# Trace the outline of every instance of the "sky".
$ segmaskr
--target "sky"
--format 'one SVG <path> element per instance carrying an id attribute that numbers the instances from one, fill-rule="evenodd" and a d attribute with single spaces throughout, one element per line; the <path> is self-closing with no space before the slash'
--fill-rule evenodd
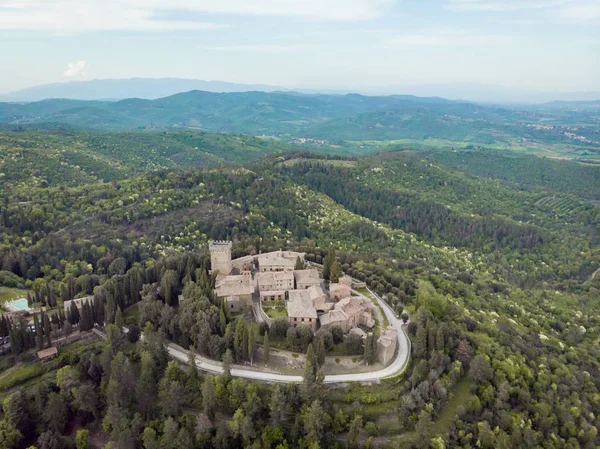
<path id="1" fill-rule="evenodd" d="M 73 80 L 140 77 L 178 77 L 291 87 L 370 90 L 379 87 L 450 83 L 483 83 L 529 90 L 565 92 L 600 91 L 600 0 L 206 0 L 0 0 L 0 93 L 40 84 Z"/>

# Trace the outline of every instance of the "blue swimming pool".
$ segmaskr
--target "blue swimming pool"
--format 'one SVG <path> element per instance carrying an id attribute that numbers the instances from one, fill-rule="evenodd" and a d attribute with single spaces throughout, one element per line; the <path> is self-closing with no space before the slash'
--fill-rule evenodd
<path id="1" fill-rule="evenodd" d="M 8 305 L 10 306 L 16 310 L 24 311 L 25 310 L 30 310 L 27 299 L 25 298 L 21 298 L 16 300 L 11 301 Z"/>

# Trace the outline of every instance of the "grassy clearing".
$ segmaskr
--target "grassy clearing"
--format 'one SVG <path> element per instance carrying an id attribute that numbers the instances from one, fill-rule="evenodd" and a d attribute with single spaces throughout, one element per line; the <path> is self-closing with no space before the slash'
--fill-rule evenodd
<path id="1" fill-rule="evenodd" d="M 0 287 L 0 303 L 5 303 L 5 302 L 22 298 L 26 298 L 29 290 L 18 289 L 16 288 Z"/>
<path id="2" fill-rule="evenodd" d="M 432 429 L 434 434 L 438 435 L 447 433 L 449 427 L 452 420 L 456 414 L 457 406 L 466 404 L 470 395 L 469 389 L 470 391 L 471 382 L 468 377 L 464 377 L 458 384 L 453 394 L 448 403 L 444 408 L 437 420 L 433 423 Z"/>
<path id="3" fill-rule="evenodd" d="M 269 317 L 274 319 L 281 318 L 286 318 L 288 317 L 287 310 L 284 308 L 269 308 L 265 310 L 265 312 Z"/>
<path id="4" fill-rule="evenodd" d="M 5 391 L 11 388 L 43 375 L 46 371 L 43 365 L 38 360 L 33 362 L 25 363 L 20 363 L 12 368 L 4 372 L 0 379 L 0 391 Z"/>

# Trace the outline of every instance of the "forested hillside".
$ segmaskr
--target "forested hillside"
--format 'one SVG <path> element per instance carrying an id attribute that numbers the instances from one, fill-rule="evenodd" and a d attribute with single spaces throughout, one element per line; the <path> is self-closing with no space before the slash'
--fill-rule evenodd
<path id="1" fill-rule="evenodd" d="M 227 163 L 245 163 L 266 155 L 290 150 L 293 146 L 246 136 L 201 133 L 196 131 L 103 133 L 78 131 L 71 129 L 55 130 L 17 130 L 0 132 L 0 186 L 22 183 L 29 185 L 78 185 L 91 182 L 124 179 L 137 173 L 168 168 L 212 167 Z"/>
<path id="2" fill-rule="evenodd" d="M 34 299 L 62 309 L 61 300 L 76 296 L 96 295 L 79 326 L 106 325 L 107 341 L 67 348 L 54 362 L 10 385 L 0 425 L 6 447 L 71 448 L 81 428 L 89 430 L 90 446 L 161 448 L 474 447 L 488 448 L 533 447 L 597 448 L 600 404 L 600 332 L 600 278 L 590 278 L 600 264 L 598 233 L 600 209 L 591 202 L 600 168 L 526 158 L 522 160 L 468 152 L 447 155 L 393 152 L 352 159 L 303 153 L 275 154 L 287 147 L 256 139 L 195 133 L 47 134 L 4 133 L 2 147 L 17 149 L 3 160 L 2 201 L 0 205 L 0 265 L 3 282 L 29 290 Z M 282 337 L 277 327 L 255 329 L 223 311 L 212 290 L 207 243 L 211 239 L 232 239 L 234 257 L 283 248 L 306 251 L 308 259 L 320 263 L 333 247 L 345 272 L 364 282 L 399 312 L 406 309 L 410 316 L 411 361 L 407 373 L 378 385 L 324 386 L 316 350 L 330 338 L 322 333 L 310 334 L 304 383 L 286 386 L 249 383 L 227 375 L 212 377 L 168 361 L 162 342 L 169 340 L 211 358 L 246 363 L 252 351 Z M 0 362 L 19 360 L 40 342 L 25 326 L 9 328 L 19 345 Z M 533 176 L 519 180 L 512 173 L 527 163 Z M 41 320 L 70 326 L 51 309 Z M 264 156 L 241 167 L 221 165 L 225 161 L 245 161 Z M 124 336 L 119 329 L 124 321 L 135 331 Z M 106 172 L 89 172 L 94 162 Z M 57 177 L 51 165 L 66 167 Z M 133 305 L 139 315 L 127 314 Z M 144 342 L 136 341 L 143 328 Z"/>
<path id="3" fill-rule="evenodd" d="M 254 92 L 220 93 L 192 91 L 154 100 L 129 99 L 114 102 L 104 101 L 47 100 L 34 103 L 0 103 L 0 124 L 7 126 L 42 125 L 53 123 L 98 130 L 169 129 L 183 128 L 222 133 L 275 136 L 288 140 L 312 138 L 338 144 L 346 142 L 407 140 L 413 143 L 440 139 L 446 145 L 501 146 L 523 151 L 532 151 L 541 155 L 560 155 L 572 158 L 598 159 L 600 144 L 597 109 L 584 107 L 575 109 L 566 104 L 564 108 L 556 107 L 504 108 L 436 98 L 424 98 L 409 96 L 311 95 L 288 92 Z"/>

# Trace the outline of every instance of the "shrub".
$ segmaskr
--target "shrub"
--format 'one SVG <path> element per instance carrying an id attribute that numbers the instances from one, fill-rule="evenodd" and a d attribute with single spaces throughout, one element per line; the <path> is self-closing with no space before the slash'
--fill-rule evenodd
<path id="1" fill-rule="evenodd" d="M 16 369 L 0 379 L 0 391 L 5 391 L 13 387 L 24 383 L 29 380 L 44 374 L 45 370 L 44 366 L 37 362 L 36 363 L 20 367 Z"/>

